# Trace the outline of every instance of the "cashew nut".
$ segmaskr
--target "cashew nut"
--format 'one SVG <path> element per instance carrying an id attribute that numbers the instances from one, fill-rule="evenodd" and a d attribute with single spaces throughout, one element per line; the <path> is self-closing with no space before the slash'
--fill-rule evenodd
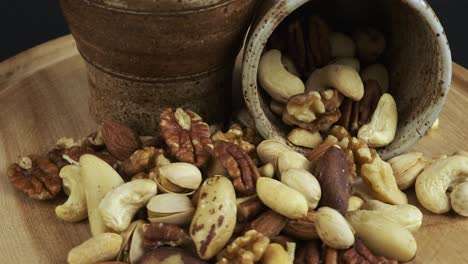
<path id="1" fill-rule="evenodd" d="M 157 194 L 157 185 L 153 180 L 145 179 L 138 179 L 124 184 L 114 189 L 105 196 L 100 203 L 99 210 L 105 225 L 115 231 L 122 231 L 128 228 L 133 217 L 138 210 L 146 205 L 149 200 Z"/>
<path id="2" fill-rule="evenodd" d="M 451 205 L 453 210 L 457 213 L 463 216 L 468 217 L 468 182 L 465 182 L 460 184 L 455 187 L 451 194 Z"/>
<path id="3" fill-rule="evenodd" d="M 356 50 L 356 46 L 352 38 L 347 35 L 343 33 L 336 32 L 332 32 L 330 36 L 331 55 L 333 58 L 342 57 L 354 57 L 355 55 Z"/>
<path id="4" fill-rule="evenodd" d="M 315 209 L 320 201 L 321 195 L 321 190 L 320 185 L 318 181 L 312 174 L 305 170 L 297 169 L 290 169 L 281 174 L 281 182 L 303 194 L 307 201 L 309 209 Z"/>
<path id="5" fill-rule="evenodd" d="M 272 100 L 271 99 L 270 106 L 270 110 L 274 113 L 280 116 L 282 116 L 285 110 L 286 106 L 285 104 L 277 102 L 278 101 Z"/>
<path id="6" fill-rule="evenodd" d="M 424 159 L 423 154 L 418 152 L 412 152 L 395 157 L 389 160 L 388 162 L 392 167 L 397 184 L 400 190 L 405 190 L 413 186 L 416 180 L 419 175 L 429 163 L 428 161 Z"/>
<path id="7" fill-rule="evenodd" d="M 350 57 L 346 57 L 344 58 L 340 58 L 332 62 L 334 64 L 340 65 L 349 66 L 353 68 L 358 72 L 360 72 L 360 63 L 358 59 Z"/>
<path id="8" fill-rule="evenodd" d="M 312 132 L 308 130 L 300 128 L 294 128 L 288 135 L 288 140 L 292 143 L 297 146 L 300 146 L 308 148 L 315 148 L 323 142 L 323 139 L 320 133 L 321 132 L 315 131 L 317 132 Z"/>
<path id="9" fill-rule="evenodd" d="M 113 260 L 118 254 L 122 244 L 122 238 L 120 235 L 113 233 L 102 233 L 93 237 L 74 248 L 68 253 L 67 262 L 70 264 L 92 264 L 97 263 L 102 261 Z"/>
<path id="10" fill-rule="evenodd" d="M 435 161 L 420 174 L 416 181 L 415 189 L 417 197 L 422 206 L 434 213 L 441 214 L 448 212 L 451 208 L 448 196 L 446 192 L 452 182 L 456 181 L 459 178 L 464 178 L 463 174 L 468 174 L 468 157 L 456 155 L 447 158 Z"/>
<path id="11" fill-rule="evenodd" d="M 361 77 L 363 81 L 370 80 L 374 80 L 378 82 L 383 93 L 387 92 L 389 88 L 389 75 L 387 70 L 385 66 L 381 64 L 375 64 L 367 67 L 362 71 L 361 76 Z"/>
<path id="12" fill-rule="evenodd" d="M 352 196 L 349 198 L 348 207 L 348 212 L 358 210 L 365 204 L 364 200 L 357 196 Z"/>
<path id="13" fill-rule="evenodd" d="M 345 96 L 357 101 L 361 100 L 364 94 L 364 86 L 360 76 L 358 72 L 353 68 L 349 66 L 332 64 L 320 69 L 315 70 L 308 79 L 306 83 L 306 91 L 321 91 L 326 89 L 332 87 L 336 89 Z"/>
<path id="14" fill-rule="evenodd" d="M 385 257 L 389 259 L 393 259 L 404 262 L 409 261 L 414 258 L 417 248 L 416 241 L 411 232 L 399 224 L 389 219 L 378 212 L 365 210 L 356 210 L 358 211 L 349 212 L 346 218 L 356 232 L 356 234 L 371 251 L 376 255 Z"/>
<path id="15" fill-rule="evenodd" d="M 352 37 L 355 42 L 357 49 L 357 53 L 360 60 L 368 64 L 376 61 L 384 51 L 386 47 L 386 42 L 384 34 L 372 28 L 364 28 L 355 31 L 352 35 Z"/>
<path id="16" fill-rule="evenodd" d="M 281 57 L 281 51 L 273 49 L 266 52 L 263 55 L 260 60 L 258 70 L 258 79 L 262 88 L 276 101 L 286 103 L 289 98 L 294 95 L 299 94 L 304 92 L 305 88 L 304 84 L 300 78 L 289 72 L 282 63 Z"/>
<path id="17" fill-rule="evenodd" d="M 344 217 L 336 210 L 332 208 L 328 207 L 321 207 L 317 212 L 315 222 L 317 232 L 321 240 L 327 245 L 332 248 L 337 249 L 346 249 L 350 247 L 354 244 L 354 235 L 352 230 L 350 226 Z"/>
<path id="18" fill-rule="evenodd" d="M 260 174 L 261 175 L 265 177 L 273 178 L 275 174 L 275 168 L 273 163 L 268 163 L 266 164 L 258 169 L 258 170 Z"/>
<path id="19" fill-rule="evenodd" d="M 287 56 L 283 54 L 281 56 L 281 61 L 286 70 L 290 73 L 298 77 L 300 77 L 299 70 L 298 72 L 297 68 L 292 60 Z"/>
<path id="20" fill-rule="evenodd" d="M 375 211 L 380 213 L 387 218 L 401 225 L 407 229 L 411 232 L 416 232 L 420 228 L 422 224 L 423 216 L 422 212 L 415 206 L 409 204 L 397 205 L 391 205 L 381 202 L 377 200 L 368 200 L 361 209 Z"/>
<path id="21" fill-rule="evenodd" d="M 263 164 L 272 163 L 276 162 L 277 158 L 282 152 L 291 150 L 289 147 L 280 142 L 276 140 L 270 139 L 262 141 L 257 147 L 256 150 L 260 160 L 261 160 Z"/>
<path id="22" fill-rule="evenodd" d="M 71 222 L 75 222 L 80 221 L 87 218 L 87 210 L 85 193 L 82 182 L 80 170 L 80 166 L 76 165 L 67 165 L 61 169 L 59 174 L 63 181 L 64 188 L 70 189 L 70 193 L 68 199 L 64 204 L 60 205 L 55 208 L 56 215 L 61 219 L 65 221 Z"/>
<path id="23" fill-rule="evenodd" d="M 384 94 L 380 98 L 376 109 L 369 124 L 367 124 L 361 127 L 358 132 L 358 138 L 362 140 L 367 143 L 371 147 L 383 147 L 389 144 L 394 140 L 397 129 L 398 119 L 398 115 L 396 103 L 393 97 L 389 94 Z"/>

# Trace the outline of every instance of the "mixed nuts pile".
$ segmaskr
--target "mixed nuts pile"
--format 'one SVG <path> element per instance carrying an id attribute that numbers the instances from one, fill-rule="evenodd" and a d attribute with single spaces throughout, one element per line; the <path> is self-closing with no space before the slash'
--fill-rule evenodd
<path id="1" fill-rule="evenodd" d="M 416 207 L 409 204 L 404 190 L 414 186 L 419 202 L 429 211 L 439 214 L 453 210 L 468 217 L 468 184 L 464 175 L 468 175 L 468 153 L 460 152 L 448 157 L 429 159 L 421 153 L 408 153 L 384 162 L 374 148 L 388 145 L 394 138 L 397 122 L 396 105 L 391 95 L 385 93 L 389 87 L 387 70 L 380 64 L 374 64 L 385 49 L 385 38 L 378 31 L 370 29 L 356 31 L 351 38 L 341 33 L 333 33 L 323 20 L 315 16 L 308 17 L 292 16 L 275 33 L 260 62 L 259 82 L 272 98 L 271 108 L 290 126 L 294 126 L 288 138 L 293 144 L 307 148 L 304 155 L 275 140 L 262 140 L 246 122 L 234 122 L 226 131 L 217 126 L 210 126 L 196 113 L 181 108 L 165 110 L 160 117 L 160 135 L 145 137 L 116 121 L 104 121 L 96 132 L 80 140 L 62 137 L 48 154 L 21 157 L 18 162 L 10 165 L 7 174 L 13 186 L 33 199 L 42 200 L 54 199 L 62 191 L 68 195 L 67 201 L 55 209 L 57 217 L 68 222 L 89 221 L 92 238 L 73 248 L 68 254 L 67 263 L 141 263 L 146 264 L 169 263 L 273 263 L 277 264 L 350 263 L 395 263 L 409 261 L 415 257 L 417 246 L 413 235 L 422 225 L 423 213 Z M 359 74 L 360 62 L 368 66 Z M 274 42 L 285 38 L 288 43 Z"/>
<path id="2" fill-rule="evenodd" d="M 397 107 L 394 99 L 389 93 L 389 75 L 385 65 L 378 63 L 387 46 L 384 34 L 372 28 L 356 29 L 351 37 L 344 33 L 333 32 L 328 24 L 318 16 L 301 13 L 294 13 L 283 22 L 273 34 L 260 60 L 258 71 L 258 82 L 271 98 L 270 105 L 271 111 L 279 116 L 286 125 L 292 127 L 287 139 L 293 144 L 307 148 L 316 148 L 333 125 L 341 125 L 352 135 L 365 142 L 371 147 L 384 147 L 392 142 L 396 133 L 398 118 Z"/>

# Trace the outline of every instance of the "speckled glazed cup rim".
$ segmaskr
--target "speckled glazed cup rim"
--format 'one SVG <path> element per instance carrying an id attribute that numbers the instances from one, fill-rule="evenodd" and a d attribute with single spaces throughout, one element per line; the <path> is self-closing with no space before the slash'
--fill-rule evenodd
<path id="1" fill-rule="evenodd" d="M 246 46 L 243 60 L 242 81 L 244 99 L 249 110 L 255 122 L 256 127 L 260 134 L 265 138 L 278 140 L 303 153 L 304 149 L 293 145 L 283 136 L 277 131 L 262 108 L 257 80 L 258 65 L 263 50 L 270 36 L 279 24 L 291 13 L 309 1 L 307 0 L 272 0 L 264 2 L 264 6 L 261 6 L 260 13 L 252 28 Z M 418 115 L 425 118 L 422 127 L 413 126 L 411 130 L 403 131 L 403 133 L 411 133 L 409 137 L 403 142 L 398 142 L 397 147 L 391 148 L 395 141 L 387 147 L 379 151 L 382 158 L 387 159 L 402 153 L 413 145 L 423 136 L 438 117 L 450 89 L 452 70 L 452 62 L 449 44 L 441 24 L 434 12 L 426 1 L 422 0 L 399 0 L 403 3 L 407 5 L 421 16 L 429 25 L 434 35 L 441 35 L 434 39 L 440 51 L 441 61 L 441 72 L 439 80 L 443 94 L 423 113 Z"/>

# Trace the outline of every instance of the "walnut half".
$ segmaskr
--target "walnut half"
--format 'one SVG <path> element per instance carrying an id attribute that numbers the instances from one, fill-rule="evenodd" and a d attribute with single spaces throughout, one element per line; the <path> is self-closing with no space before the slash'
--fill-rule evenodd
<path id="1" fill-rule="evenodd" d="M 218 261 L 217 264 L 251 264 L 255 263 L 261 259 L 265 251 L 270 243 L 270 239 L 262 234 L 255 230 L 251 230 L 246 232 L 243 236 L 237 238 L 225 249 L 219 253 L 217 257 Z"/>

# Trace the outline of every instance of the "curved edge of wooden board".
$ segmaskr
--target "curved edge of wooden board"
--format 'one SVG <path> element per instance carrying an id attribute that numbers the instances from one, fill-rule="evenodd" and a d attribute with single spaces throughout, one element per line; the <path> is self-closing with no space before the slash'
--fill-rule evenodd
<path id="1" fill-rule="evenodd" d="M 0 63 L 0 95 L 11 86 L 11 84 L 18 80 L 23 79 L 29 75 L 34 73 L 41 69 L 45 68 L 67 58 L 74 56 L 79 54 L 76 45 L 74 38 L 70 34 L 42 44 L 41 44 L 7 59 Z"/>

